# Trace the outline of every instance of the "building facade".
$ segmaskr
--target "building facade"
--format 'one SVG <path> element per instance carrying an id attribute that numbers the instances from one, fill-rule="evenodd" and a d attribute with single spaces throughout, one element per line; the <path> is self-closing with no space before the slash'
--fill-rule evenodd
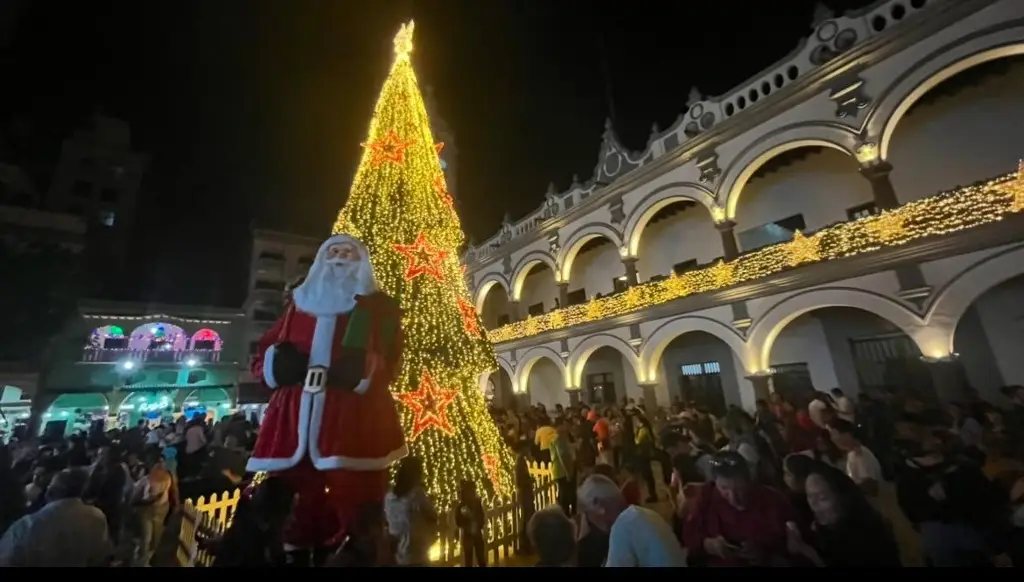
<path id="1" fill-rule="evenodd" d="M 248 362 L 257 352 L 260 339 L 283 312 L 285 288 L 307 272 L 322 241 L 313 238 L 267 230 L 253 229 L 252 236 L 247 300 L 244 306 L 246 316 L 245 333 L 247 349 L 246 367 L 241 376 L 240 402 L 245 406 L 258 406 L 269 400 L 269 393 L 262 385 L 262 379 L 252 377 L 248 369 Z"/>
<path id="2" fill-rule="evenodd" d="M 43 374 L 45 390 L 32 398 L 32 410 L 42 414 L 42 426 L 59 422 L 64 430 L 79 429 L 98 419 L 131 426 L 142 419 L 154 420 L 182 413 L 190 417 L 196 414 L 217 418 L 236 407 L 238 374 L 246 359 L 244 314 L 234 310 L 198 306 L 152 305 L 93 301 L 80 307 L 79 312 L 59 338 L 51 364 Z"/>
<path id="3" fill-rule="evenodd" d="M 465 258 L 478 309 L 495 345 L 501 369 L 482 381 L 504 395 L 546 404 L 634 399 L 650 402 L 696 401 L 715 409 L 732 403 L 748 408 L 771 390 L 792 394 L 841 387 L 848 393 L 909 387 L 928 396 L 954 400 L 969 387 L 994 400 L 1003 384 L 1024 384 L 1024 363 L 1015 355 L 1024 340 L 1024 181 L 1015 174 L 1024 150 L 1024 134 L 1009 129 L 1024 121 L 1024 4 L 1011 0 L 887 0 L 861 12 L 823 20 L 794 53 L 727 94 L 713 99 L 692 95 L 686 112 L 672 128 L 652 134 L 644 152 L 626 151 L 607 127 L 593 178 L 562 193 L 550 192 L 541 208 L 518 222 L 507 221 L 493 238 L 468 250 Z"/>

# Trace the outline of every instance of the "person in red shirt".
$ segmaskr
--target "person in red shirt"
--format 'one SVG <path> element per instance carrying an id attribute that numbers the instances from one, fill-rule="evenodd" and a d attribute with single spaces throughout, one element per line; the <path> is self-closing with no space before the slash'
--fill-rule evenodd
<path id="1" fill-rule="evenodd" d="M 691 563 L 703 562 L 710 566 L 759 566 L 782 565 L 787 561 L 787 522 L 792 520 L 792 511 L 785 497 L 771 488 L 752 482 L 746 460 L 736 452 L 725 451 L 714 454 L 711 461 L 713 482 L 702 486 L 692 502 L 683 529 L 683 541 L 691 556 Z"/>

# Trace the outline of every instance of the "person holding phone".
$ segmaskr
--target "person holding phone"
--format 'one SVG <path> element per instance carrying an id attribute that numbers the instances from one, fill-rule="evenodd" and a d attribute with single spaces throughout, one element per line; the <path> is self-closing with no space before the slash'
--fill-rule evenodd
<path id="1" fill-rule="evenodd" d="M 792 512 L 788 502 L 783 495 L 772 489 L 752 482 L 749 466 L 743 456 L 734 451 L 721 451 L 711 458 L 712 481 L 700 487 L 694 499 L 687 504 L 691 506 L 682 529 L 684 545 L 690 550 L 690 565 L 703 564 L 710 566 L 759 566 L 782 565 L 787 554 L 787 522 L 792 521 Z"/>

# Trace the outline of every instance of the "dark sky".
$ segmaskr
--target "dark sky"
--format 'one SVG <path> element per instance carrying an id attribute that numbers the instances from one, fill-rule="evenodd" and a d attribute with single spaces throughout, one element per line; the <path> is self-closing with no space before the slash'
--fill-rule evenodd
<path id="1" fill-rule="evenodd" d="M 96 108 L 131 122 L 137 146 L 153 157 L 144 181 L 135 258 L 137 272 L 125 286 L 149 299 L 238 306 L 244 297 L 248 225 L 320 236 L 326 233 L 346 195 L 376 97 L 391 62 L 391 40 L 400 22 L 412 16 L 417 21 L 414 63 L 422 85 L 433 85 L 440 113 L 454 130 L 458 144 L 460 208 L 467 233 L 480 241 L 494 233 L 506 211 L 519 218 L 538 206 L 549 182 L 566 189 L 574 172 L 586 180 L 594 169 L 603 126 L 613 101 L 615 128 L 625 146 L 641 150 L 654 123 L 665 129 L 683 112 L 691 85 L 710 95 L 723 93 L 782 58 L 809 34 L 815 1 L 757 2 L 749 0 L 633 0 L 626 2 L 583 0 L 274 0 L 90 1 L 24 0 L 13 43 L 0 65 L 6 68 L 0 100 L 0 123 L 27 122 L 43 154 L 55 159 L 60 142 Z M 822 3 L 838 12 L 870 4 L 865 0 L 831 0 Z"/>

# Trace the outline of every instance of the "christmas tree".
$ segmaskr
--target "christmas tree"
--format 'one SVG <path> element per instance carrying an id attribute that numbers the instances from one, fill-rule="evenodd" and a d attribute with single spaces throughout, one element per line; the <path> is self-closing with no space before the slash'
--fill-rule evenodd
<path id="1" fill-rule="evenodd" d="M 381 290 L 398 300 L 403 308 L 404 351 L 400 373 L 391 390 L 397 401 L 411 453 L 423 461 L 428 492 L 440 508 L 450 509 L 456 501 L 461 480 L 473 480 L 486 503 L 513 494 L 513 460 L 489 414 L 480 387 L 481 375 L 497 368 L 495 356 L 474 307 L 457 253 L 465 238 L 438 158 L 443 145 L 434 141 L 426 109 L 410 59 L 414 26 L 412 22 L 402 26 L 394 41 L 395 59 L 378 99 L 361 159 L 347 202 L 334 224 L 333 233 L 351 234 L 366 244 Z"/>

